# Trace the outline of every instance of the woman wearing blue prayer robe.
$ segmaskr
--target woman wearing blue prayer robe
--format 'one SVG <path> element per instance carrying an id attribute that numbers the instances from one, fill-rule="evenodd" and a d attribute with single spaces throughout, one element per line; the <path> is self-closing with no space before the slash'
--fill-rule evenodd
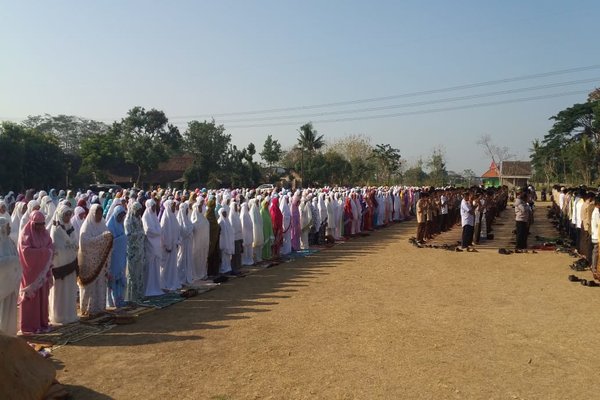
<path id="1" fill-rule="evenodd" d="M 110 307 L 115 307 L 119 308 L 125 306 L 125 295 L 127 278 L 126 277 L 127 251 L 127 238 L 124 227 L 124 220 L 127 214 L 123 206 L 116 206 L 114 211 L 107 225 L 108 229 L 113 236 L 113 246 L 112 253 L 109 264 L 108 287 L 107 305 Z"/>

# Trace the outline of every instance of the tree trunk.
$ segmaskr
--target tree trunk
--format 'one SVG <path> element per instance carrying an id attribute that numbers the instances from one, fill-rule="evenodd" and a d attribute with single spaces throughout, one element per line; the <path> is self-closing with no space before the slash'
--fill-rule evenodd
<path id="1" fill-rule="evenodd" d="M 140 187 L 141 180 L 142 170 L 140 165 L 138 165 L 138 175 L 136 181 L 136 187 L 140 188 L 141 186 Z"/>

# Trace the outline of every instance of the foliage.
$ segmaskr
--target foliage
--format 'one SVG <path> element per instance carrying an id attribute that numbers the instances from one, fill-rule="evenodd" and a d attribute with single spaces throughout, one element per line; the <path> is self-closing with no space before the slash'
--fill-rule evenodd
<path id="1" fill-rule="evenodd" d="M 321 149 L 325 144 L 324 139 L 324 135 L 319 135 L 310 122 L 303 125 L 299 128 L 298 146 L 301 152 L 301 169 L 300 167 L 303 183 L 303 185 L 307 187 L 311 185 L 314 180 L 313 171 L 313 160 L 315 153 Z"/>
<path id="2" fill-rule="evenodd" d="M 223 125 L 217 125 L 214 120 L 208 122 L 192 121 L 188 123 L 188 127 L 184 135 L 184 139 L 183 144 L 184 150 L 195 157 L 192 167 L 187 170 L 184 175 L 188 184 L 193 184 L 201 186 L 209 186 L 218 185 L 222 178 L 219 174 L 225 167 L 230 156 L 228 152 L 231 140 L 231 135 L 225 133 L 225 129 Z"/>
<path id="3" fill-rule="evenodd" d="M 121 130 L 118 124 L 114 123 L 106 133 L 98 133 L 92 134 L 85 138 L 81 143 L 80 155 L 81 159 L 81 168 L 79 169 L 78 176 L 80 180 L 85 181 L 101 182 L 106 181 L 107 174 L 110 169 L 116 167 L 124 158 L 121 146 Z"/>
<path id="4" fill-rule="evenodd" d="M 9 190 L 22 190 L 29 187 L 38 188 L 58 187 L 64 185 L 63 153 L 55 137 L 35 131 L 22 125 L 5 122 L 0 127 L 0 189 L 4 191 Z"/>
<path id="5" fill-rule="evenodd" d="M 363 135 L 348 135 L 335 141 L 327 146 L 328 151 L 336 153 L 342 156 L 349 163 L 350 171 L 349 181 L 356 185 L 365 185 L 375 183 L 375 174 L 377 170 L 377 159 L 367 156 L 372 154 L 374 149 L 370 142 L 370 137 Z"/>
<path id="6" fill-rule="evenodd" d="M 435 187 L 440 187 L 445 186 L 448 182 L 448 173 L 446 169 L 445 159 L 444 152 L 440 148 L 434 149 L 427 163 L 427 167 L 429 171 L 429 175 L 428 184 Z"/>
<path id="7" fill-rule="evenodd" d="M 542 140 L 537 139 L 533 141 L 530 156 L 535 172 L 534 179 L 540 182 L 544 182 L 548 185 L 553 182 L 590 185 L 598 179 L 600 171 L 600 93 L 597 89 L 588 95 L 588 101 L 568 107 L 550 118 L 554 122 L 552 128 L 544 136 Z"/>
<path id="8" fill-rule="evenodd" d="M 272 140 L 272 135 L 268 135 L 263 146 L 263 151 L 259 154 L 265 162 L 271 167 L 280 161 L 282 154 L 282 148 L 280 143 L 276 140 Z"/>
<path id="9" fill-rule="evenodd" d="M 125 118 L 119 123 L 114 123 L 113 128 L 119 131 L 125 160 L 138 168 L 136 183 L 139 187 L 141 183 L 143 175 L 155 170 L 160 162 L 167 159 L 180 149 L 181 143 L 181 137 L 178 128 L 168 123 L 168 119 L 163 111 L 152 109 L 148 111 L 138 106 L 130 110 Z"/>
<path id="10" fill-rule="evenodd" d="M 377 181 L 386 185 L 391 185 L 393 182 L 392 177 L 397 176 L 400 170 L 401 164 L 401 156 L 399 150 L 392 147 L 388 144 L 378 144 L 372 151 L 371 157 L 377 161 L 378 166 Z"/>
<path id="11" fill-rule="evenodd" d="M 108 130 L 109 126 L 102 122 L 81 118 L 76 116 L 64 115 L 53 116 L 48 114 L 34 116 L 29 116 L 21 125 L 31 129 L 36 132 L 55 136 L 61 149 L 67 154 L 75 155 L 80 152 L 82 142 L 87 138 L 93 135 L 104 133 Z"/>
<path id="12" fill-rule="evenodd" d="M 403 177 L 403 181 L 405 185 L 414 186 L 423 186 L 428 179 L 428 175 L 423 169 L 423 162 L 420 158 L 413 166 L 407 169 L 404 173 Z"/>

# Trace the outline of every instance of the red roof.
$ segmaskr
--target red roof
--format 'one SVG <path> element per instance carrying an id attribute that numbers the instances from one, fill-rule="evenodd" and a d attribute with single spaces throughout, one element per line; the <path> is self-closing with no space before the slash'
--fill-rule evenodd
<path id="1" fill-rule="evenodd" d="M 493 160 L 492 162 L 489 169 L 482 175 L 482 178 L 498 178 L 500 177 L 497 165 L 496 164 Z"/>

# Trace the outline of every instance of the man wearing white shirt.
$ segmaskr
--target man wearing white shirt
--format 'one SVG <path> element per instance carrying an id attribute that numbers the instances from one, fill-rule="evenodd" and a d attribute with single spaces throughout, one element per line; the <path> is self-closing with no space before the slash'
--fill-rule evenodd
<path id="1" fill-rule="evenodd" d="M 475 218 L 474 214 L 474 210 L 471 204 L 472 198 L 470 192 L 465 192 L 463 198 L 461 202 L 460 210 L 461 216 L 461 224 L 463 229 L 462 234 L 462 240 L 461 247 L 464 249 L 472 245 L 473 239 Z"/>
<path id="2" fill-rule="evenodd" d="M 595 197 L 595 205 L 594 209 L 592 213 L 591 224 L 591 239 L 593 247 L 592 253 L 591 264 L 591 270 L 595 275 L 597 271 L 598 253 L 598 245 L 600 217 L 600 197 Z"/>

